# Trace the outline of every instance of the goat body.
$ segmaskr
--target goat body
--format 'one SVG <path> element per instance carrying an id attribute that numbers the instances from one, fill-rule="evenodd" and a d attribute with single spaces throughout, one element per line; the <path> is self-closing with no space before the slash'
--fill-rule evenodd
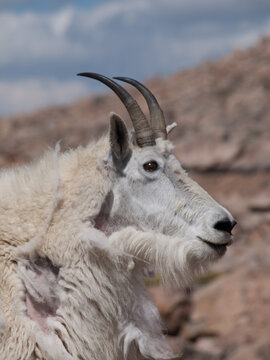
<path id="1" fill-rule="evenodd" d="M 153 121 L 151 127 L 136 103 L 125 90 L 108 78 L 96 74 L 86 73 L 88 77 L 100 78 L 118 94 L 128 110 L 134 125 L 136 138 L 130 139 L 126 126 L 118 115 L 111 114 L 109 135 L 86 147 L 61 153 L 58 144 L 55 151 L 49 151 L 35 164 L 1 171 L 0 179 L 0 360 L 72 360 L 169 359 L 173 356 L 164 338 L 157 310 L 148 298 L 143 279 L 144 274 L 154 269 L 164 281 L 181 284 L 190 282 L 195 274 L 206 264 L 221 257 L 232 240 L 231 230 L 235 224 L 231 214 L 208 195 L 200 186 L 190 179 L 172 152 L 173 146 L 167 138 L 164 116 L 152 94 L 142 85 L 128 78 L 121 78 L 137 87 L 147 99 Z"/>

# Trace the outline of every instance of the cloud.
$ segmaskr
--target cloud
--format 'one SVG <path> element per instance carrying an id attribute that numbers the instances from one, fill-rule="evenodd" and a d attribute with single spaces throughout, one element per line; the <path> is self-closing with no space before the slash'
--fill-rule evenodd
<path id="1" fill-rule="evenodd" d="M 93 71 L 111 75 L 127 75 L 142 79 L 155 74 L 168 74 L 184 67 L 193 66 L 208 58 L 213 59 L 236 48 L 249 46 L 264 34 L 270 34 L 270 0 L 246 0 L 230 0 L 224 1 L 206 0 L 110 0 L 90 9 L 75 7 L 76 1 L 68 1 L 74 5 L 65 7 L 53 12 L 32 12 L 28 10 L 21 13 L 7 11 L 0 14 L 1 31 L 0 36 L 0 70 L 2 74 L 1 87 L 11 82 L 13 91 L 10 95 L 16 104 L 9 111 L 20 110 L 20 106 L 26 107 L 19 99 L 18 93 L 24 82 L 28 84 L 24 91 L 31 91 L 34 82 L 39 84 L 36 98 L 27 107 L 42 105 L 41 97 L 45 98 L 43 104 L 47 104 L 50 98 L 46 91 L 51 92 L 53 90 L 47 79 L 55 79 L 55 85 L 57 89 L 61 88 L 61 84 L 74 83 L 74 74 L 83 71 Z M 84 91 L 98 85 L 93 81 L 86 83 L 82 80 Z M 61 92 L 56 90 L 53 101 L 62 101 Z M 0 97 L 0 111 L 3 102 Z M 7 105 L 3 105 L 8 113 Z M 18 82 L 18 91 L 15 89 Z"/>
<path id="2" fill-rule="evenodd" d="M 110 62 L 110 55 L 117 61 L 114 54 L 119 49 L 122 55 L 128 50 L 130 57 L 129 62 L 132 63 L 136 57 L 145 57 L 143 53 L 151 58 L 151 51 L 154 50 L 156 62 L 165 47 L 168 52 L 177 39 L 180 46 L 187 49 L 192 42 L 199 40 L 208 42 L 209 38 L 217 38 L 216 46 L 220 47 L 220 40 L 231 34 L 231 44 L 234 45 L 235 33 L 238 37 L 256 26 L 257 36 L 264 31 L 265 13 L 266 8 L 270 17 L 270 3 L 263 0 L 259 0 L 254 7 L 252 0 L 240 1 L 236 4 L 231 0 L 222 3 L 215 0 L 139 0 L 131 1 L 112 1 L 97 7 L 92 11 L 79 10 L 72 7 L 66 7 L 54 13 L 39 14 L 28 12 L 18 14 L 6 12 L 0 15 L 1 30 L 0 37 L 0 65 L 11 65 L 21 63 L 53 61 L 78 62 L 93 62 L 97 64 L 105 61 Z M 230 18 L 232 14 L 237 15 L 237 22 Z M 252 21 L 248 20 L 247 16 L 252 17 Z M 156 71 L 159 71 L 158 62 Z M 260 21 L 256 23 L 259 15 Z M 170 67 L 169 61 L 167 67 Z"/>
<path id="3" fill-rule="evenodd" d="M 20 112 L 24 112 L 41 107 L 60 103 L 64 104 L 70 101 L 83 96 L 89 93 L 89 88 L 83 83 L 77 80 L 63 82 L 63 81 L 60 82 L 52 79 L 44 81 L 41 81 L 37 79 L 29 79 L 21 81 L 4 81 L 0 82 L 0 110 L 1 114 L 6 114 Z"/>
<path id="4" fill-rule="evenodd" d="M 78 60 L 87 55 L 81 43 L 76 43 L 69 39 L 66 32 L 72 22 L 73 10 L 67 8 L 54 14 L 36 14 L 28 12 L 22 14 L 6 13 L 0 14 L 0 21 L 2 30 L 0 33 L 0 65 L 13 65 L 19 63 L 35 62 L 39 61 L 63 59 L 67 58 L 71 61 Z"/>

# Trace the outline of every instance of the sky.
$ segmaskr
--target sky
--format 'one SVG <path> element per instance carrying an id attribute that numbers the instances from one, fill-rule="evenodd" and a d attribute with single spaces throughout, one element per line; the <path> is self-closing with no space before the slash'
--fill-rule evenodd
<path id="1" fill-rule="evenodd" d="M 0 0 L 0 116 L 30 111 L 38 108 L 56 104 L 64 104 L 97 91 L 102 92 L 108 90 L 96 81 L 75 76 L 80 72 L 98 72 L 110 77 L 119 75 L 132 77 L 142 81 L 154 75 L 167 75 L 185 68 L 191 68 L 208 59 L 213 60 L 238 48 L 245 48 L 251 46 L 263 35 L 270 35 L 270 0 L 107 0 Z"/>

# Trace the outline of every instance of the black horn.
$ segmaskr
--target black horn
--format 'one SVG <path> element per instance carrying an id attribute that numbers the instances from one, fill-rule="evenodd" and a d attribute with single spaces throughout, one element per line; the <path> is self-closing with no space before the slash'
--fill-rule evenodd
<path id="1" fill-rule="evenodd" d="M 148 105 L 151 121 L 151 125 L 155 138 L 162 137 L 160 138 L 167 139 L 167 135 L 165 119 L 163 112 L 160 106 L 159 105 L 157 100 L 151 91 L 138 81 L 128 77 L 114 77 L 114 78 L 132 85 L 138 89 L 144 97 Z"/>
<path id="2" fill-rule="evenodd" d="M 102 82 L 114 91 L 118 96 L 126 108 L 131 118 L 136 135 L 136 139 L 137 143 L 140 147 L 151 146 L 155 145 L 154 135 L 152 130 L 146 118 L 138 104 L 134 98 L 122 87 L 114 81 L 102 75 L 95 73 L 87 72 L 76 74 L 79 76 L 83 76 L 95 79 Z"/>

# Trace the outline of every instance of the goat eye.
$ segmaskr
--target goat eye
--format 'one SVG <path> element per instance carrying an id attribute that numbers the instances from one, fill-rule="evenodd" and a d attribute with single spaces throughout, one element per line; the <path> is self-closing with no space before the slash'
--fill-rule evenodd
<path id="1" fill-rule="evenodd" d="M 148 172 L 152 172 L 157 170 L 158 168 L 158 163 L 156 161 L 152 160 L 153 161 L 146 162 L 143 166 L 144 170 Z"/>

